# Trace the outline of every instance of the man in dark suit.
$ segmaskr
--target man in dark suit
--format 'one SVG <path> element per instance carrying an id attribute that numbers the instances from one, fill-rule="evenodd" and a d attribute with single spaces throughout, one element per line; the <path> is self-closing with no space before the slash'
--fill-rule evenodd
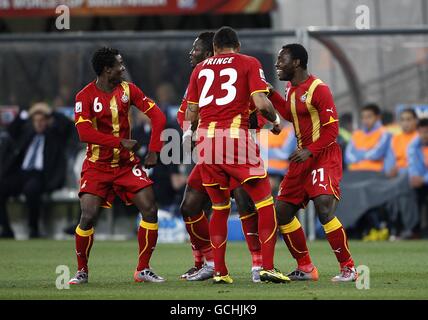
<path id="1" fill-rule="evenodd" d="M 14 235 L 10 225 L 6 208 L 8 197 L 24 194 L 29 215 L 30 239 L 39 237 L 38 223 L 41 206 L 42 194 L 51 192 L 62 187 L 64 183 L 66 174 L 66 137 L 64 129 L 64 122 L 56 120 L 47 104 L 43 103 L 36 103 L 28 110 L 29 120 L 25 120 L 19 115 L 15 121 L 11 124 L 9 130 L 13 142 L 13 152 L 7 155 L 3 167 L 0 183 L 0 224 L 1 230 L 0 237 L 13 239 Z"/>

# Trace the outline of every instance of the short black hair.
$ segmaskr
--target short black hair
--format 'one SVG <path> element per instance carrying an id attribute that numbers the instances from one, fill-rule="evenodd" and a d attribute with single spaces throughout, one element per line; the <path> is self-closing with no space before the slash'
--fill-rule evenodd
<path id="1" fill-rule="evenodd" d="M 230 27 L 226 26 L 222 26 L 219 30 L 218 29 L 214 35 L 213 42 L 216 47 L 221 48 L 236 48 L 240 45 L 238 36 L 235 30 Z"/>
<path id="2" fill-rule="evenodd" d="M 428 127 L 428 118 L 421 118 L 418 123 L 418 128 L 423 127 Z"/>
<path id="3" fill-rule="evenodd" d="M 415 110 L 412 108 L 407 108 L 403 110 L 400 113 L 400 115 L 404 113 L 408 113 L 412 115 L 413 117 L 413 118 L 417 119 L 418 117 Z"/>
<path id="4" fill-rule="evenodd" d="M 198 39 L 200 40 L 203 47 L 203 49 L 205 52 L 209 52 L 213 53 L 214 52 L 213 45 L 214 32 L 203 32 L 198 35 Z"/>
<path id="5" fill-rule="evenodd" d="M 373 112 L 376 116 L 379 116 L 381 114 L 381 110 L 379 106 L 377 104 L 373 103 L 368 103 L 370 104 L 366 104 L 361 110 L 361 112 L 365 111 L 369 111 Z"/>
<path id="6" fill-rule="evenodd" d="M 306 49 L 301 44 L 293 43 L 292 44 L 288 44 L 283 46 L 282 49 L 289 51 L 291 56 L 293 60 L 295 60 L 299 59 L 300 61 L 300 67 L 305 70 L 307 69 L 308 58 L 308 54 Z"/>
<path id="7" fill-rule="evenodd" d="M 118 50 L 108 47 L 103 47 L 99 49 L 93 54 L 92 61 L 92 66 L 97 76 L 101 75 L 104 69 L 104 67 L 113 67 L 116 61 L 116 56 L 120 54 Z"/>

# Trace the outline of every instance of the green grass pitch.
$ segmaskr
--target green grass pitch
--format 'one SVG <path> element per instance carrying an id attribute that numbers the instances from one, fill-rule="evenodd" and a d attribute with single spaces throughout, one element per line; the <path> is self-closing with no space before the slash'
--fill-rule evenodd
<path id="1" fill-rule="evenodd" d="M 333 284 L 329 279 L 339 271 L 336 260 L 326 241 L 317 241 L 309 243 L 313 259 L 320 272 L 320 280 L 316 282 L 295 282 L 287 284 L 253 284 L 250 280 L 250 256 L 244 242 L 229 242 L 227 250 L 227 260 L 230 273 L 235 281 L 233 285 L 214 285 L 209 281 L 194 283 L 179 280 L 179 275 L 191 265 L 192 258 L 189 244 L 159 244 L 154 253 L 151 264 L 154 270 L 166 278 L 167 282 L 159 284 L 147 283 L 133 283 L 132 278 L 137 256 L 137 241 L 95 241 L 90 258 L 90 283 L 82 286 L 71 286 L 70 289 L 58 290 L 55 285 L 57 275 L 55 271 L 58 264 L 70 266 L 72 276 L 76 267 L 74 251 L 74 241 L 54 241 L 48 240 L 26 241 L 11 241 L 1 240 L 0 245 L 0 299 L 182 299 L 186 300 L 205 299 L 390 299 L 428 299 L 428 241 L 416 241 L 367 243 L 351 240 L 350 247 L 357 265 L 367 265 L 370 269 L 370 290 L 358 290 L 354 283 Z M 276 266 L 284 272 L 288 272 L 294 267 L 294 263 L 283 242 L 278 240 L 276 251 Z"/>

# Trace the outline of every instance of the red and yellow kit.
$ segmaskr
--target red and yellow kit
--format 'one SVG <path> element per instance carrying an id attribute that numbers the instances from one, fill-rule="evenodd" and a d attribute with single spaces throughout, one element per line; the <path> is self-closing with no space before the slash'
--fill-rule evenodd
<path id="1" fill-rule="evenodd" d="M 334 195 L 337 199 L 341 198 L 339 185 L 342 175 L 342 155 L 340 147 L 336 142 L 338 134 L 338 116 L 331 92 L 328 86 L 319 79 L 311 75 L 307 80 L 297 86 L 292 86 L 289 82 L 286 88 L 285 103 L 282 108 L 278 109 L 283 118 L 293 123 L 299 149 L 305 148 L 312 152 L 312 157 L 301 163 L 291 162 L 288 171 L 281 184 L 277 199 L 301 206 L 305 206 L 310 199 L 323 194 Z"/>
<path id="2" fill-rule="evenodd" d="M 162 145 L 160 137 L 166 121 L 164 115 L 153 101 L 146 97 L 142 91 L 135 85 L 124 81 L 115 87 L 113 91 L 109 93 L 100 90 L 94 81 L 89 84 L 76 95 L 75 112 L 75 123 L 81 141 L 88 143 L 86 156 L 82 169 L 80 190 L 79 195 L 86 193 L 97 195 L 104 199 L 104 206 L 109 206 L 117 193 L 125 202 L 129 203 L 133 195 L 139 190 L 153 183 L 141 168 L 139 159 L 133 152 L 121 147 L 121 139 L 131 139 L 131 129 L 129 121 L 129 111 L 132 104 L 146 114 L 152 121 L 152 130 L 149 151 L 160 152 Z"/>
<path id="3" fill-rule="evenodd" d="M 229 188 L 231 176 L 241 184 L 252 178 L 262 177 L 266 175 L 262 161 L 258 155 L 256 143 L 248 135 L 250 101 L 251 95 L 257 92 L 269 92 L 260 63 L 256 58 L 236 53 L 228 53 L 214 56 L 203 61 L 194 68 L 190 81 L 187 93 L 187 102 L 199 104 L 198 148 L 208 140 L 223 139 L 223 150 L 215 150 L 216 143 L 210 142 L 212 148 L 210 152 L 214 158 L 207 159 L 207 155 L 200 153 L 201 176 L 204 186 L 214 186 L 218 185 L 222 188 Z M 242 154 L 238 154 L 242 148 L 246 149 L 247 159 L 242 159 Z M 225 148 L 230 143 L 235 147 L 231 149 Z M 213 159 L 221 153 L 222 159 Z M 217 136 L 220 131 L 222 136 Z"/>

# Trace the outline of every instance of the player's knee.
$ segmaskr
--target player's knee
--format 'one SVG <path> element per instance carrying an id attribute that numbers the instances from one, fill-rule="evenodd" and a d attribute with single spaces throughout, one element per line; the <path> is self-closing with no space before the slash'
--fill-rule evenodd
<path id="1" fill-rule="evenodd" d="M 142 216 L 144 221 L 151 223 L 156 223 L 158 219 L 157 215 L 158 211 L 157 205 L 154 203 L 146 207 L 142 210 Z"/>
<path id="2" fill-rule="evenodd" d="M 194 214 L 198 214 L 198 212 L 195 213 L 195 206 L 192 206 L 190 202 L 185 200 L 184 200 L 180 207 L 180 212 L 183 217 L 190 217 L 196 215 Z"/>
<path id="3" fill-rule="evenodd" d="M 93 226 L 97 215 L 98 209 L 96 206 L 84 205 L 83 205 L 81 209 L 80 227 L 84 230 L 86 230 L 92 227 Z"/>
<path id="4" fill-rule="evenodd" d="M 334 214 L 332 206 L 330 201 L 319 201 L 316 206 L 316 210 L 319 220 L 323 225 L 329 222 L 334 216 Z"/>
<path id="5" fill-rule="evenodd" d="M 240 215 L 248 215 L 246 214 L 257 212 L 254 203 L 248 198 L 249 199 L 244 199 L 240 198 L 238 201 L 238 198 L 235 198 L 236 205 Z"/>

